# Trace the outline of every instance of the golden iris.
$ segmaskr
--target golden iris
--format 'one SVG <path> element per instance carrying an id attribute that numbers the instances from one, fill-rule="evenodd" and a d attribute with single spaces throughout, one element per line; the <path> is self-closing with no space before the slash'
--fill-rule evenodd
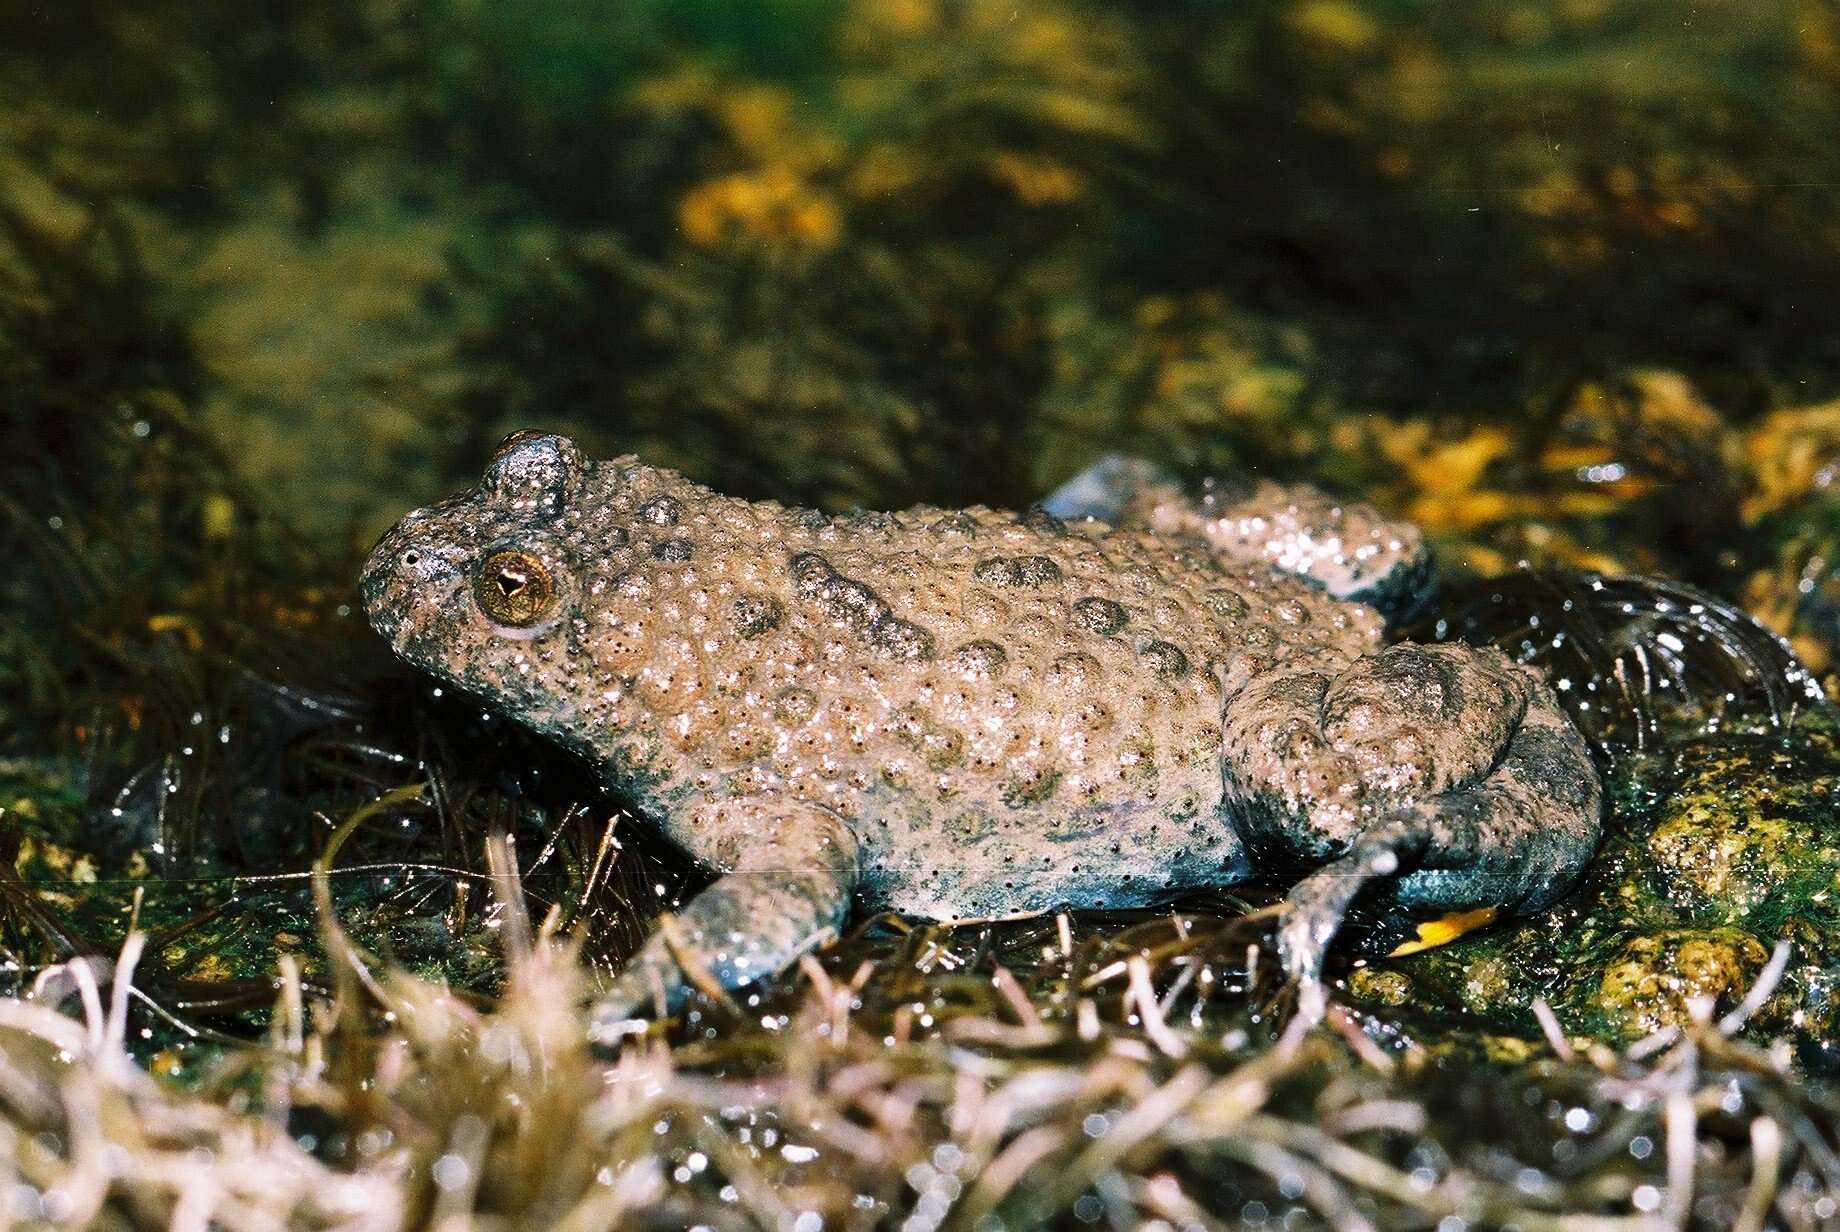
<path id="1" fill-rule="evenodd" d="M 510 627 L 523 627 L 535 624 L 549 614 L 556 601 L 556 589 L 553 577 L 542 561 L 529 552 L 513 549 L 497 551 L 484 561 L 474 579 L 474 594 L 479 607 L 493 622 Z"/>

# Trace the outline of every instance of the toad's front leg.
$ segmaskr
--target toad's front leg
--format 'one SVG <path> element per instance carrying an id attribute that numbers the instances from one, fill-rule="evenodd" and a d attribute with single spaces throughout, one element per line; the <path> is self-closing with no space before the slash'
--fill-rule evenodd
<path id="1" fill-rule="evenodd" d="M 819 805 L 771 798 L 746 797 L 693 803 L 677 821 L 703 835 L 714 835 L 722 874 L 642 946 L 595 1008 L 593 1035 L 604 1040 L 618 1034 L 618 1023 L 651 1008 L 660 990 L 667 1010 L 676 1008 L 692 984 L 684 965 L 700 968 L 722 988 L 731 989 L 775 974 L 837 933 L 845 919 L 858 876 L 857 844 L 851 830 L 835 813 Z"/>
<path id="2" fill-rule="evenodd" d="M 1317 1017 L 1326 1005 L 1320 977 L 1325 952 L 1358 894 L 1379 882 L 1378 905 L 1408 917 L 1483 908 L 1511 914 L 1542 909 L 1564 893 L 1597 846 L 1602 790 L 1584 741 L 1545 685 L 1492 649 L 1402 644 L 1338 667 L 1282 671 L 1255 682 L 1225 705 L 1223 728 L 1227 738 L 1226 781 L 1235 823 L 1259 862 L 1312 869 L 1293 889 L 1279 939 L 1283 960 L 1299 991 L 1301 1013 Z"/>

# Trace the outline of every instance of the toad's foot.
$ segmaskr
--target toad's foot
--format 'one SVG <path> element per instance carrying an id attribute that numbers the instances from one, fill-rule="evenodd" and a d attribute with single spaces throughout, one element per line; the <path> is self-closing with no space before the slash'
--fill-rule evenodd
<path id="1" fill-rule="evenodd" d="M 1061 518 L 1097 518 L 1116 526 L 1200 537 L 1222 558 L 1263 565 L 1300 576 L 1336 597 L 1366 603 L 1397 624 L 1422 609 L 1434 590 L 1433 558 L 1417 526 L 1386 519 L 1365 503 L 1342 501 L 1308 485 L 1280 483 L 1251 476 L 1209 479 L 1189 489 L 1152 462 L 1112 453 L 1062 485 L 1043 502 L 1043 508 Z"/>
<path id="2" fill-rule="evenodd" d="M 836 934 L 846 916 L 857 877 L 857 846 L 851 831 L 833 812 L 811 804 L 746 798 L 692 805 L 684 820 L 710 834 L 727 835 L 724 845 L 735 854 L 722 864 L 727 871 L 649 938 L 594 1007 L 590 1035 L 596 1042 L 610 1042 L 623 1033 L 622 1024 L 653 1009 L 674 1010 L 694 984 L 714 991 L 731 989 L 777 973 Z"/>
<path id="3" fill-rule="evenodd" d="M 1406 918 L 1483 907 L 1510 913 L 1540 910 L 1563 894 L 1596 846 L 1600 823 L 1601 787 L 1584 742 L 1542 682 L 1492 649 L 1404 644 L 1335 668 L 1301 667 L 1269 674 L 1226 702 L 1224 773 L 1234 824 L 1266 867 L 1313 867 L 1294 889 L 1278 942 L 1287 971 L 1298 987 L 1301 1013 L 1319 1017 L 1326 1005 L 1320 977 L 1328 948 L 1357 896 L 1374 887 L 1380 909 Z"/>
<path id="4" fill-rule="evenodd" d="M 1373 880 L 1395 875 L 1401 866 L 1399 851 L 1383 838 L 1376 836 L 1362 839 L 1345 856 L 1299 882 L 1288 895 L 1286 915 L 1278 933 L 1279 957 L 1298 996 L 1298 1014 L 1310 1022 L 1320 1021 L 1327 1009 L 1327 995 L 1321 975 L 1326 953 L 1356 896 Z"/>

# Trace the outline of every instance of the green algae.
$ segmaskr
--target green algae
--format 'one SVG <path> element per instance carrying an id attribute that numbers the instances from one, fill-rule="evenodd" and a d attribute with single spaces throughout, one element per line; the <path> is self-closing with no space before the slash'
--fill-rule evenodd
<path id="1" fill-rule="evenodd" d="M 1840 782 L 1833 716 L 1814 710 L 1784 733 L 1700 738 L 1626 765 L 1611 781 L 1610 832 L 1578 889 L 1546 916 L 1470 935 L 1443 948 L 1376 964 L 1388 977 L 1365 976 L 1350 987 L 1364 1001 L 1440 1014 L 1496 1032 L 1537 1033 L 1533 1002 L 1544 999 L 1572 1031 L 1623 1043 L 1691 1019 L 1693 997 L 1711 997 L 1717 1013 L 1728 1011 L 1747 993 L 1779 940 L 1792 946 L 1784 988 L 1759 1016 L 1759 1026 L 1794 1038 L 1811 1065 L 1832 1065 L 1831 972 L 1836 943 L 1834 830 L 1829 795 Z"/>

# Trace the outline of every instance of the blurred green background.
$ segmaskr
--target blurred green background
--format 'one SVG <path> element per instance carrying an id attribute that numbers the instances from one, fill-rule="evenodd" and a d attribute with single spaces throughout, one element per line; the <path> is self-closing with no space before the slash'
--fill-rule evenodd
<path id="1" fill-rule="evenodd" d="M 1423 521 L 1472 567 L 1493 572 L 1523 557 L 1673 572 L 1750 596 L 1787 626 L 1797 604 L 1758 577 L 1803 566 L 1757 550 L 1804 534 L 1781 520 L 1821 483 L 1840 435 L 1840 334 L 1833 325 L 1840 282 L 1840 13 L 1820 0 L 1422 2 L 1418 0 L 1154 0 L 1129 6 L 1056 0 L 636 0 L 630 3 L 312 0 L 268 12 L 214 0 L 157 15 L 98 0 L 0 10 L 0 374 L 5 480 L 17 506 L 67 502 L 68 525 L 131 517 L 120 476 L 163 465 L 161 439 L 183 432 L 229 461 L 236 514 L 259 512 L 296 532 L 334 579 L 393 517 L 474 474 L 491 441 L 513 426 L 560 426 L 600 453 L 638 451 L 731 491 L 831 505 L 1028 501 L 1103 449 L 1124 446 L 1194 469 L 1256 466 L 1366 493 Z"/>

